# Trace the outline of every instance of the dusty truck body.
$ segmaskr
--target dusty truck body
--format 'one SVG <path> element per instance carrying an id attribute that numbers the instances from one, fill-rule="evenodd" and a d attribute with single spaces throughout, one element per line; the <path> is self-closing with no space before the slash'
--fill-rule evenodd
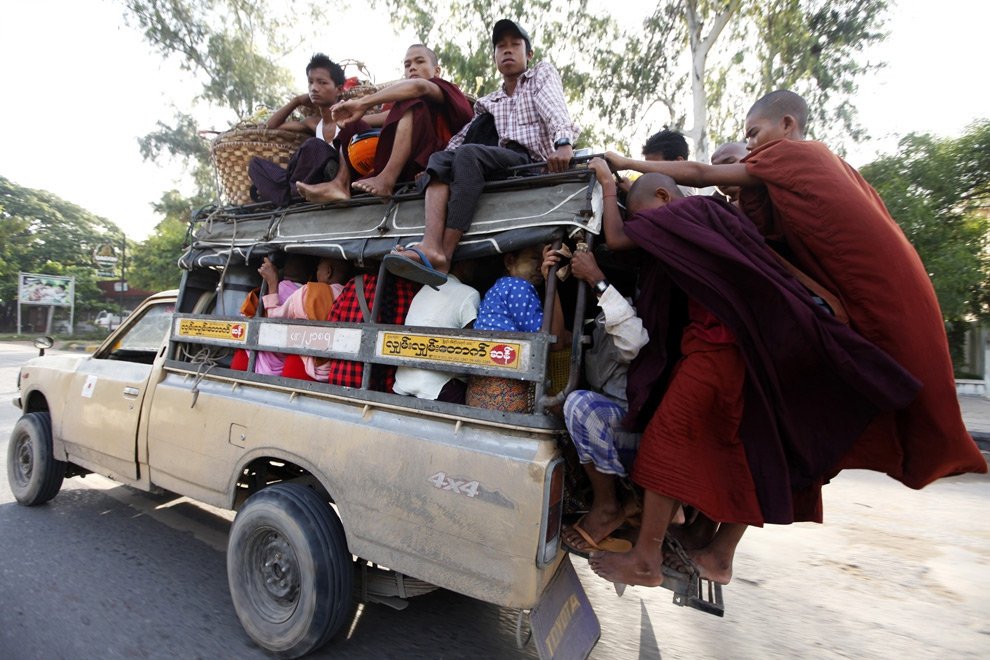
<path id="1" fill-rule="evenodd" d="M 562 393 L 547 394 L 550 333 L 501 333 L 377 324 L 379 294 L 364 324 L 239 316 L 240 303 L 257 282 L 257 260 L 277 252 L 343 257 L 363 266 L 423 232 L 423 199 L 401 195 L 385 205 L 379 200 L 273 209 L 259 206 L 208 210 L 194 220 L 192 245 L 181 261 L 185 271 L 179 291 L 152 296 L 91 357 L 38 357 L 21 369 L 18 403 L 24 414 L 12 434 L 7 464 L 13 491 L 22 504 L 39 504 L 56 495 L 63 476 L 96 472 L 142 490 L 164 489 L 237 512 L 228 546 L 228 573 L 234 606 L 248 634 L 267 650 L 292 658 L 326 643 L 349 616 L 356 581 L 374 566 L 505 607 L 531 610 L 535 642 L 544 657 L 584 657 L 597 641 L 599 626 L 559 542 L 565 466 L 558 447 L 562 423 L 544 411 L 576 385 L 582 343 L 575 331 L 570 379 Z M 592 241 L 600 226 L 600 190 L 587 170 L 489 184 L 477 219 L 455 258 L 481 257 L 566 237 Z M 511 413 L 403 396 L 369 389 L 370 365 L 412 366 L 532 382 L 535 403 L 530 413 Z M 273 351 L 363 362 L 364 386 L 352 388 L 231 369 L 231 355 L 236 351 Z M 586 293 L 582 286 L 575 303 L 574 319 L 583 319 Z M 550 302 L 556 280 L 551 277 L 546 289 Z M 381 269 L 377 286 L 388 284 Z"/>

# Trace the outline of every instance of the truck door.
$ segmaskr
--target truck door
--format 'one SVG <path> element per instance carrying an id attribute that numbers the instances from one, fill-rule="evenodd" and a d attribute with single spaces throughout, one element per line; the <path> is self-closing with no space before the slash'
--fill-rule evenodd
<path id="1" fill-rule="evenodd" d="M 70 457 L 76 457 L 84 466 L 105 468 L 102 472 L 123 481 L 136 479 L 138 475 L 136 449 L 138 428 L 143 400 L 148 387 L 153 363 L 161 348 L 174 310 L 174 301 L 157 301 L 149 304 L 139 311 L 89 360 L 84 361 L 74 376 L 67 392 L 65 408 L 60 416 L 58 434 L 66 444 Z"/>

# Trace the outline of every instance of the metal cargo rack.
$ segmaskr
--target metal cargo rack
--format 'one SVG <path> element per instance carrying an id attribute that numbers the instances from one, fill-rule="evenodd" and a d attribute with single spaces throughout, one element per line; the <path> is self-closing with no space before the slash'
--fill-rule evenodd
<path id="1" fill-rule="evenodd" d="M 423 195 L 408 193 L 384 200 L 364 195 L 345 202 L 299 204 L 277 209 L 265 204 L 203 209 L 193 217 L 191 246 L 179 261 L 184 271 L 166 365 L 169 370 L 304 392 L 314 395 L 362 401 L 376 406 L 395 407 L 545 432 L 561 429 L 559 421 L 545 414 L 547 408 L 558 404 L 576 387 L 581 369 L 582 337 L 579 325 L 585 314 L 587 287 L 579 286 L 575 302 L 569 382 L 555 397 L 546 395 L 546 364 L 553 337 L 548 334 L 557 284 L 556 272 L 550 272 L 545 289 L 543 329 L 537 333 L 500 333 L 462 329 L 418 328 L 376 323 L 388 273 L 380 266 L 372 317 L 364 323 L 334 323 L 305 320 L 245 318 L 238 315 L 241 300 L 257 284 L 256 264 L 264 257 L 280 252 L 347 258 L 360 268 L 377 261 L 396 246 L 421 238 L 425 224 Z M 469 232 L 464 235 L 453 260 L 472 259 L 511 252 L 534 244 L 553 243 L 557 248 L 565 238 L 583 241 L 591 247 L 601 229 L 602 193 L 591 170 L 580 168 L 557 174 L 517 176 L 488 184 Z M 535 384 L 535 408 L 531 414 L 502 412 L 370 390 L 371 365 L 407 366 L 523 380 Z M 256 351 L 272 351 L 355 361 L 365 364 L 361 389 L 264 375 L 228 369 L 222 356 L 240 348 L 254 356 Z M 481 352 L 502 346 L 518 352 L 511 364 L 501 365 L 479 359 Z"/>

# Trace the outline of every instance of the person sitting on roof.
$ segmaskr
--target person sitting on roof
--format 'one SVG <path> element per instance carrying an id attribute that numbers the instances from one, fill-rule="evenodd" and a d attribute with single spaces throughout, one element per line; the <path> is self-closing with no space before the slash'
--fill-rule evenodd
<path id="1" fill-rule="evenodd" d="M 528 69 L 533 53 L 529 36 L 516 22 L 503 19 L 495 24 L 492 33 L 493 56 L 503 81 L 498 90 L 478 100 L 474 119 L 451 139 L 446 150 L 431 155 L 424 175 L 417 180 L 420 189 L 425 189 L 425 233 L 418 246 L 398 246 L 396 252 L 385 257 L 386 268 L 395 275 L 433 286 L 445 281 L 454 251 L 463 235 L 470 227 L 487 180 L 505 173 L 509 168 L 545 161 L 550 172 L 566 171 L 573 155 L 572 143 L 579 131 L 568 113 L 561 79 L 554 66 L 545 60 Z M 471 130 L 491 120 L 497 135 L 491 143 L 466 143 Z"/>
<path id="2" fill-rule="evenodd" d="M 358 126 L 361 133 L 374 126 L 382 127 L 374 156 L 374 175 L 351 183 L 349 177 L 341 177 L 327 183 L 296 186 L 306 200 L 319 202 L 350 199 L 352 188 L 381 197 L 391 196 L 398 181 L 412 181 L 425 167 L 432 154 L 445 148 L 450 138 L 469 122 L 472 116 L 471 104 L 458 87 L 440 77 L 441 71 L 436 53 L 421 43 L 408 47 L 404 62 L 405 79 L 364 97 L 339 102 L 331 108 L 333 119 L 343 126 Z M 385 103 L 394 103 L 387 113 L 366 115 L 369 110 Z"/>
<path id="3" fill-rule="evenodd" d="M 248 173 L 252 183 L 252 198 L 258 201 L 268 201 L 280 207 L 301 199 L 297 191 L 297 183 L 310 184 L 331 181 L 336 177 L 350 174 L 348 167 L 340 167 L 341 155 L 349 166 L 346 149 L 359 126 L 341 128 L 332 120 L 331 108 L 338 100 L 345 78 L 344 70 L 323 53 L 317 53 L 312 58 L 306 69 L 310 92 L 295 97 L 273 114 L 266 124 L 267 129 L 279 129 L 310 134 L 315 136 L 305 141 L 293 155 L 285 168 L 276 163 L 256 156 L 249 162 Z M 288 120 L 292 113 L 300 107 L 314 109 L 319 113 L 298 121 Z"/>

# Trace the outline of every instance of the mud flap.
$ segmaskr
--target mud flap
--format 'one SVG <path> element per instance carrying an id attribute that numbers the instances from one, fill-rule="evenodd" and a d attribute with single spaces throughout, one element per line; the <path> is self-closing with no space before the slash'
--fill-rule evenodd
<path id="1" fill-rule="evenodd" d="M 530 614 L 532 634 L 541 660 L 585 660 L 601 636 L 600 624 L 569 558 L 565 556 L 555 575 L 543 593 L 540 601 Z"/>

